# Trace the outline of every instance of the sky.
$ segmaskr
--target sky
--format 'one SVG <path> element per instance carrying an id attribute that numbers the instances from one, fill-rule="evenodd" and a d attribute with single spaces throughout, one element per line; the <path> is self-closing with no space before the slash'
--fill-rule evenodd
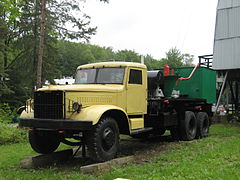
<path id="1" fill-rule="evenodd" d="M 109 0 L 109 3 L 104 3 L 97 0 L 86 0 L 83 11 L 91 17 L 91 25 L 98 27 L 96 35 L 93 35 L 89 43 L 107 47 L 112 47 L 114 51 L 127 49 L 129 50 L 133 50 L 142 55 L 150 55 L 156 59 L 164 58 L 167 51 L 171 48 L 175 47 L 183 53 L 188 53 L 195 56 L 195 58 L 200 55 L 212 54 L 213 50 L 217 0 Z"/>

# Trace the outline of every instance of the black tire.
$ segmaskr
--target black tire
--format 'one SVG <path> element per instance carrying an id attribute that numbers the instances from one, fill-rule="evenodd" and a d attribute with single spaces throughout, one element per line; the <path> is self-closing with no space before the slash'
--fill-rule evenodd
<path id="1" fill-rule="evenodd" d="M 192 140 L 196 137 L 197 129 L 197 120 L 194 113 L 191 111 L 186 111 L 185 114 L 185 119 L 180 121 L 181 129 L 181 136 L 182 140 L 188 141 Z"/>
<path id="2" fill-rule="evenodd" d="M 197 133 L 196 137 L 199 138 L 207 137 L 209 133 L 209 118 L 207 113 L 205 112 L 201 112 L 197 113 L 197 125 L 198 123 Z"/>
<path id="3" fill-rule="evenodd" d="M 60 139 L 57 133 L 58 132 L 52 131 L 29 131 L 29 141 L 32 148 L 35 151 L 42 154 L 48 154 L 54 152 L 58 147 L 60 143 Z"/>
<path id="4" fill-rule="evenodd" d="M 93 130 L 85 132 L 84 134 L 85 138 L 85 140 L 89 153 L 91 159 L 98 162 L 102 162 L 110 160 L 114 158 L 117 154 L 119 147 L 119 131 L 117 123 L 113 118 L 109 117 L 103 117 L 98 124 L 94 126 Z"/>

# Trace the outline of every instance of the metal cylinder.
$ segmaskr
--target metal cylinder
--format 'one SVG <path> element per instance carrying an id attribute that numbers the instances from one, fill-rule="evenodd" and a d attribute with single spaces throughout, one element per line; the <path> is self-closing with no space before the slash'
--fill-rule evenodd
<path id="1" fill-rule="evenodd" d="M 163 79 L 164 77 L 162 72 L 158 70 L 153 70 L 155 71 L 150 71 L 146 72 L 148 73 L 148 90 L 154 90 L 158 87 L 163 88 L 164 79 Z"/>

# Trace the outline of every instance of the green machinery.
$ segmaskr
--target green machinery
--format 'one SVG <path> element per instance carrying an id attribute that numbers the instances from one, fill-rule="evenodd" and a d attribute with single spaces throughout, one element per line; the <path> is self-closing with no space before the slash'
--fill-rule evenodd
<path id="1" fill-rule="evenodd" d="M 172 91 L 175 90 L 179 92 L 181 96 L 184 96 L 188 98 L 193 98 L 206 99 L 208 104 L 212 104 L 216 103 L 216 91 L 213 90 L 216 89 L 216 73 L 214 70 L 204 67 L 198 67 L 190 79 L 182 81 L 177 79 L 181 77 L 188 77 L 191 73 L 193 71 L 193 67 L 184 67 L 182 68 L 175 68 L 174 71 L 174 75 L 166 76 L 164 78 L 164 95 L 166 96 L 170 96 L 172 95 Z"/>

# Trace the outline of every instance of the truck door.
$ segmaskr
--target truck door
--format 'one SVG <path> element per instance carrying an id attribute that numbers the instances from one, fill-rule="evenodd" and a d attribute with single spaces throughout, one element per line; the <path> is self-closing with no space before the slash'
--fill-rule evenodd
<path id="1" fill-rule="evenodd" d="M 142 115 L 147 113 L 147 96 L 146 77 L 146 70 L 136 69 L 134 68 L 130 68 L 129 71 L 129 76 L 127 84 L 127 113 L 131 115 L 131 114 L 136 115 Z"/>

